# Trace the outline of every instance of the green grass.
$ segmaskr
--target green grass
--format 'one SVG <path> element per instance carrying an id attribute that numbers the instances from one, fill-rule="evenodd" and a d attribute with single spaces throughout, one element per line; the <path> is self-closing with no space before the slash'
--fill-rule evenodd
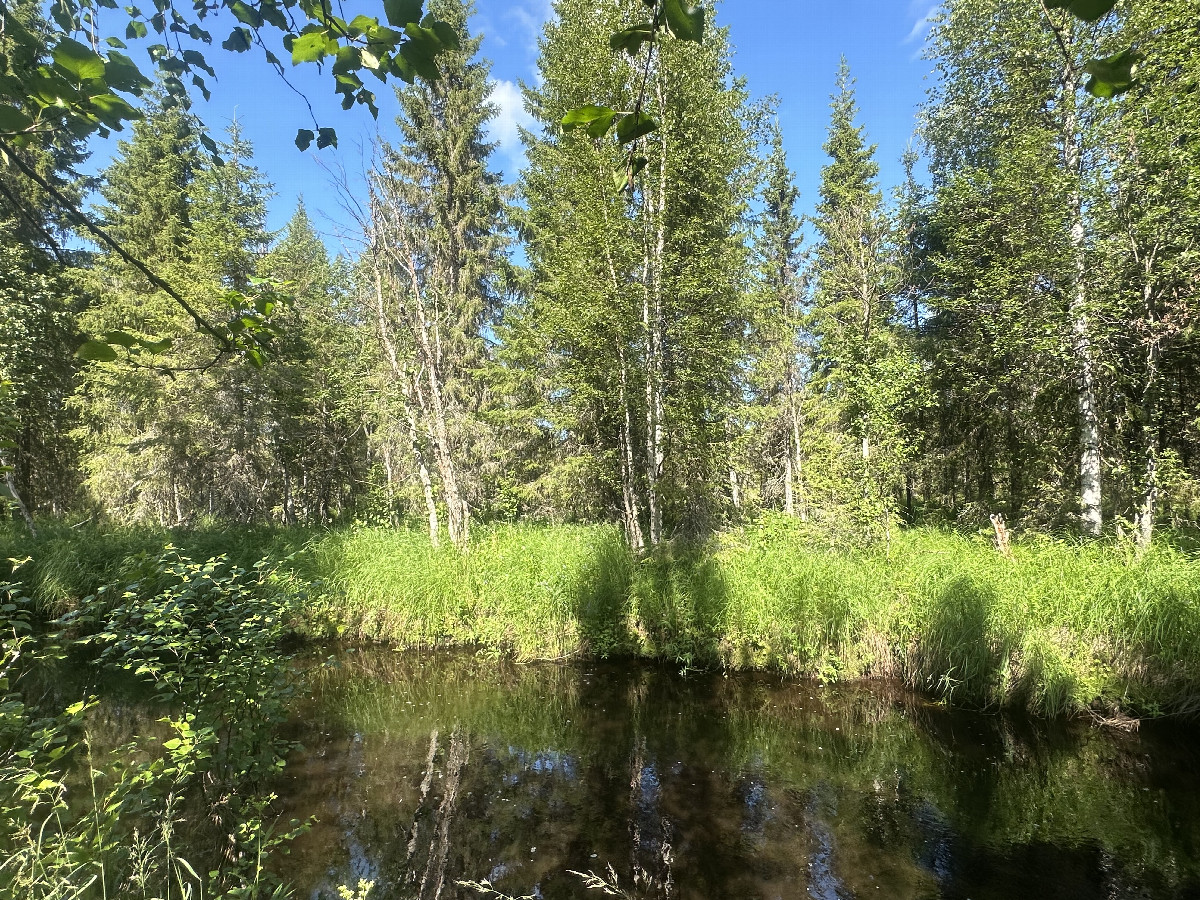
<path id="1" fill-rule="evenodd" d="M 73 527 L 57 522 L 41 522 L 36 540 L 16 522 L 0 527 L 0 581 L 11 572 L 11 561 L 29 558 L 17 575 L 44 614 L 58 615 L 100 586 L 119 580 L 140 568 L 143 562 L 157 558 L 166 544 L 177 546 L 184 555 L 198 561 L 225 554 L 236 564 L 247 568 L 262 558 L 281 559 L 304 548 L 314 533 L 308 530 L 242 526 L 215 526 L 186 530 L 139 526 L 98 528 L 92 525 Z"/>
<path id="2" fill-rule="evenodd" d="M 50 529 L 33 545 L 13 531 L 1 536 L 7 556 L 33 555 L 20 575 L 46 609 L 58 609 L 120 574 L 122 565 L 171 541 L 196 559 L 224 551 L 244 565 L 263 555 L 278 559 L 307 546 L 290 566 L 298 583 L 311 586 L 307 629 L 313 633 L 400 646 L 474 646 L 529 659 L 624 655 L 671 660 L 679 665 L 764 669 L 831 680 L 892 676 L 951 703 L 982 707 L 1023 707 L 1043 715 L 1089 710 L 1098 715 L 1200 714 L 1200 558 L 1169 538 L 1140 558 L 1124 547 L 1031 536 L 1015 545 L 1013 560 L 1003 558 L 984 538 L 922 527 L 899 531 L 888 549 L 831 548 L 793 522 L 776 517 L 719 535 L 702 546 L 666 546 L 649 558 L 637 559 L 610 526 L 501 526 L 479 529 L 468 553 L 434 548 L 416 531 L 368 528 L 327 531 L 222 529 L 176 534 L 149 529 L 115 531 Z"/>

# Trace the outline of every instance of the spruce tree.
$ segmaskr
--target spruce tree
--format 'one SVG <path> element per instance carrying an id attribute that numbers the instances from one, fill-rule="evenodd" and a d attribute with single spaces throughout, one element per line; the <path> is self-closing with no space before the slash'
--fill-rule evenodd
<path id="1" fill-rule="evenodd" d="M 584 448 L 590 463 L 583 489 L 602 490 L 634 547 L 657 544 L 669 533 L 704 531 L 721 521 L 732 499 L 729 475 L 730 421 L 749 310 L 743 288 L 747 262 L 744 234 L 745 199 L 751 189 L 754 115 L 742 84 L 731 77 L 726 33 L 716 28 L 702 46 L 675 41 L 660 44 L 646 82 L 645 107 L 662 127 L 645 138 L 639 152 L 647 161 L 631 203 L 614 192 L 611 171 L 622 167 L 622 150 L 579 131 L 563 134 L 558 124 L 566 111 L 583 104 L 598 84 L 619 108 L 633 109 L 642 85 L 640 70 L 625 57 L 596 46 L 592 34 L 616 29 L 638 11 L 634 3 L 566 0 L 558 5 L 558 20 L 547 29 L 539 65 L 543 84 L 528 93 L 530 108 L 542 126 L 542 135 L 529 146 L 530 166 L 525 182 L 526 222 L 535 293 L 525 311 L 544 348 L 537 364 L 554 369 L 559 387 L 548 398 L 549 419 L 562 441 Z"/>
<path id="2" fill-rule="evenodd" d="M 749 338 L 755 352 L 749 378 L 760 457 L 769 463 L 763 474 L 763 499 L 772 503 L 781 500 L 785 514 L 807 518 L 802 442 L 803 418 L 802 409 L 811 361 L 811 346 L 805 323 L 807 305 L 801 220 L 794 210 L 799 197 L 787 160 L 778 126 L 771 130 L 770 154 L 766 160 L 761 213 L 753 247 L 755 265 L 753 295 L 755 306 Z"/>
<path id="3" fill-rule="evenodd" d="M 263 370 L 263 386 L 268 398 L 265 428 L 274 463 L 278 517 L 288 523 L 330 521 L 340 509 L 353 505 L 365 479 L 364 396 L 367 388 L 362 382 L 362 361 L 366 331 L 351 302 L 348 267 L 340 260 L 332 262 L 301 201 L 278 242 L 262 261 L 261 273 L 281 284 L 293 301 L 280 322 L 281 335 L 272 360 Z"/>
<path id="4" fill-rule="evenodd" d="M 811 321 L 818 343 L 816 363 L 825 411 L 836 414 L 841 431 L 826 448 L 827 461 L 822 468 L 836 476 L 827 484 L 836 505 L 847 504 L 858 510 L 857 523 L 870 529 L 881 523 L 886 533 L 896 485 L 911 452 L 903 424 L 906 409 L 917 400 L 917 369 L 912 352 L 897 332 L 894 293 L 898 282 L 892 235 L 877 184 L 878 166 L 874 159 L 875 147 L 866 145 L 863 126 L 856 124 L 857 109 L 849 67 L 843 58 L 838 74 L 825 150 L 832 160 L 823 169 L 815 224 L 820 239 L 815 252 L 815 288 Z M 842 436 L 853 438 L 857 450 L 853 452 Z M 838 482 L 854 486 L 848 494 Z"/>
<path id="5" fill-rule="evenodd" d="M 84 368 L 75 403 L 82 419 L 76 435 L 84 449 L 83 464 L 91 494 L 117 518 L 185 522 L 205 513 L 245 520 L 263 516 L 271 506 L 269 455 L 263 436 L 264 401 L 260 376 L 195 333 L 193 323 L 174 302 L 114 253 L 104 253 L 88 279 L 94 298 L 79 322 L 91 334 L 120 331 L 145 340 L 174 340 L 174 348 L 154 358 L 153 365 L 130 366 L 123 361 L 94 363 Z M 234 132 L 221 147 L 231 161 L 223 167 L 201 159 L 187 115 L 165 101 L 119 147 L 120 155 L 103 175 L 104 219 L 122 245 L 171 279 L 196 308 L 211 316 L 230 314 L 223 304 L 224 291 L 247 285 L 265 241 L 265 184 L 250 162 L 250 149 Z"/>

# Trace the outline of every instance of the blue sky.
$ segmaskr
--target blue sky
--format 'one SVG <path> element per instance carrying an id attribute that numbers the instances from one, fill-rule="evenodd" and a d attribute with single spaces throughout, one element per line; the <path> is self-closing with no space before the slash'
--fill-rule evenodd
<path id="1" fill-rule="evenodd" d="M 746 77 L 753 97 L 775 95 L 790 165 L 797 174 L 801 211 L 812 210 L 824 156 L 821 149 L 828 120 L 828 105 L 840 56 L 846 55 L 855 77 L 861 117 L 871 141 L 877 143 L 882 183 L 886 189 L 901 179 L 899 158 L 912 137 L 917 109 L 925 94 L 930 63 L 921 58 L 929 17 L 937 6 L 930 0 L 723 0 L 717 11 L 718 24 L 729 25 L 736 73 Z M 322 125 L 333 125 L 339 132 L 339 148 L 301 154 L 292 143 L 297 128 L 310 126 L 305 105 L 253 52 L 238 56 L 213 48 L 210 57 L 220 75 L 211 102 L 198 102 L 197 109 L 213 131 L 219 131 L 234 115 L 255 147 L 257 163 L 276 187 L 270 210 L 271 227 L 285 225 L 301 195 L 331 248 L 352 250 L 350 218 L 341 207 L 333 173 L 345 171 L 353 184 L 369 162 L 371 137 L 377 128 L 384 137 L 395 137 L 395 99 L 390 86 L 379 84 L 380 117 L 376 124 L 365 110 L 342 111 L 328 77 L 305 65 L 292 70 L 288 76 L 310 99 Z M 491 125 L 492 139 L 499 143 L 493 163 L 512 181 L 523 161 L 516 129 L 529 121 L 521 106 L 518 82 L 536 79 L 537 38 L 552 12 L 551 0 L 478 0 L 472 30 L 484 35 L 481 53 L 493 63 L 494 94 L 501 113 Z M 97 145 L 92 166 L 101 168 L 116 147 L 112 141 Z"/>

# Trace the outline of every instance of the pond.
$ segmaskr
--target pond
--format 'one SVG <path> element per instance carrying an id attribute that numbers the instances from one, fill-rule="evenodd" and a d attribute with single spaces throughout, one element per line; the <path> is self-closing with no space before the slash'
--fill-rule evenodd
<path id="1" fill-rule="evenodd" d="M 373 899 L 479 897 L 464 881 L 489 882 L 505 894 L 541 898 L 604 896 L 587 885 L 595 875 L 632 897 L 718 900 L 748 898 L 1171 898 L 1200 896 L 1200 748 L 1191 729 L 1159 724 L 1130 735 L 1081 722 L 1049 724 L 1016 717 L 952 712 L 889 685 L 823 686 L 760 675 L 691 673 L 632 663 L 524 666 L 466 654 L 341 653 L 311 669 L 291 729 L 301 743 L 281 788 L 287 816 L 318 819 L 283 864 L 300 897 L 337 898 L 337 886 L 371 879 Z"/>

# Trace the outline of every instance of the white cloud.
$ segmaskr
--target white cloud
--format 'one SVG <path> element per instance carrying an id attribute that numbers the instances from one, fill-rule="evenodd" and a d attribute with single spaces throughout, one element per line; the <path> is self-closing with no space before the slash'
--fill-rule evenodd
<path id="1" fill-rule="evenodd" d="M 545 24 L 553 15 L 552 0 L 523 0 L 511 4 L 505 11 L 505 16 L 516 35 L 517 43 L 523 48 L 532 71 L 536 71 L 535 61 L 537 57 L 537 42 L 541 38 Z"/>
<path id="2" fill-rule="evenodd" d="M 902 43 L 908 44 L 919 40 L 923 42 L 940 7 L 940 3 L 918 2 L 914 1 L 909 7 L 910 15 L 916 17 L 916 21 L 908 35 Z"/>
<path id="3" fill-rule="evenodd" d="M 500 164 L 507 178 L 512 179 L 525 162 L 524 150 L 520 140 L 519 128 L 531 128 L 534 124 L 534 119 L 524 108 L 521 89 L 514 81 L 499 80 L 493 83 L 490 99 L 498 109 L 497 115 L 488 123 L 488 138 L 498 144 L 497 151 Z"/>

